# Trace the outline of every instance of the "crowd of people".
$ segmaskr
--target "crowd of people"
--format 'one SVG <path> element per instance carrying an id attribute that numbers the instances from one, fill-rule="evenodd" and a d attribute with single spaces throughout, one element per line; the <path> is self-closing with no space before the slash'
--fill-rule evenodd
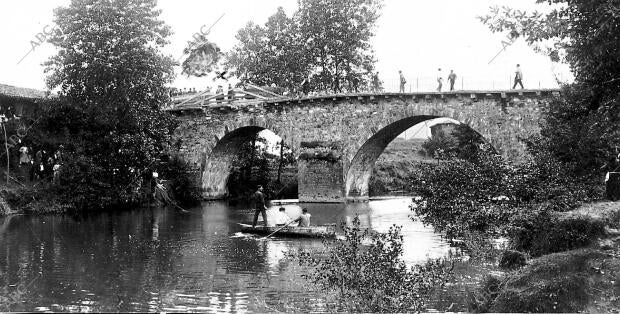
<path id="1" fill-rule="evenodd" d="M 57 184 L 59 183 L 59 176 L 60 170 L 63 164 L 63 146 L 61 145 L 53 152 L 40 149 L 33 154 L 34 150 L 30 147 L 26 145 L 22 145 L 19 149 L 19 167 L 27 170 L 27 177 L 31 182 L 43 180 Z"/>

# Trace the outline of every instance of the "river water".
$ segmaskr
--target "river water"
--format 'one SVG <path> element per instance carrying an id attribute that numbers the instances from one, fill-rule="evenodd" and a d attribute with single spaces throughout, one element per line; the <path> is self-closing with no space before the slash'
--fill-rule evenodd
<path id="1" fill-rule="evenodd" d="M 301 277 L 305 270 L 294 261 L 287 258 L 287 253 L 300 249 L 322 249 L 321 240 L 276 238 L 261 240 L 257 236 L 242 234 L 237 222 L 251 222 L 254 213 L 245 206 L 232 206 L 224 202 L 206 202 L 190 210 L 191 214 L 181 214 L 171 209 L 136 209 L 131 211 L 83 214 L 78 216 L 16 216 L 0 218 L 0 278 L 5 295 L 20 302 L 11 309 L 27 311 L 178 311 L 235 312 L 263 312 L 279 310 L 303 310 L 320 311 L 325 309 L 325 303 Z M 428 258 L 447 256 L 453 249 L 432 229 L 410 219 L 409 199 L 374 200 L 368 203 L 342 204 L 301 204 L 312 213 L 312 224 L 350 222 L 358 214 L 363 225 L 378 231 L 387 231 L 392 224 L 401 225 L 404 238 L 404 260 L 410 264 L 423 262 Z M 291 217 L 299 216 L 301 209 L 299 204 L 283 205 Z M 271 206 L 270 211 L 275 211 L 278 206 Z"/>

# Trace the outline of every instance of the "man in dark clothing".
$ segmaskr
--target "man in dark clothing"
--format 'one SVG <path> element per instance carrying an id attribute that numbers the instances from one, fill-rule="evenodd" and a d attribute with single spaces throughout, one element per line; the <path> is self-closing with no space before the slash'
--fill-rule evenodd
<path id="1" fill-rule="evenodd" d="M 452 69 L 448 77 L 448 80 L 450 84 L 450 91 L 453 91 L 454 89 L 454 85 L 457 77 L 453 70 Z"/>
<path id="2" fill-rule="evenodd" d="M 216 97 L 216 101 L 219 105 L 224 100 L 224 96 L 220 94 L 222 94 L 224 93 L 223 89 L 221 85 L 218 85 L 217 89 L 215 93 L 215 94 L 219 96 Z"/>
<path id="3" fill-rule="evenodd" d="M 230 83 L 228 86 L 228 98 L 229 102 L 230 102 L 234 101 L 235 97 L 235 93 Z"/>
<path id="4" fill-rule="evenodd" d="M 253 228 L 255 228 L 258 220 L 259 213 L 262 214 L 263 222 L 265 227 L 267 227 L 267 217 L 266 213 L 267 207 L 265 206 L 265 202 L 263 192 L 263 186 L 259 185 L 256 192 L 254 193 L 255 209 L 254 217 L 253 222 Z"/>
<path id="5" fill-rule="evenodd" d="M 308 95 L 310 91 L 310 81 L 309 83 L 310 77 L 306 77 L 301 84 L 301 88 L 302 92 L 304 95 Z"/>
<path id="6" fill-rule="evenodd" d="M 379 77 L 379 72 L 376 72 L 374 76 L 373 77 L 373 91 L 375 92 L 379 92 L 381 88 L 381 83 Z"/>

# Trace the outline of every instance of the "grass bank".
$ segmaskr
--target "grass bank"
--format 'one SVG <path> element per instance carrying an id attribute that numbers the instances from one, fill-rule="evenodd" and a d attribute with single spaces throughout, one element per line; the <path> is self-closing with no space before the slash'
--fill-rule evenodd
<path id="1" fill-rule="evenodd" d="M 0 187 L 0 202 L 2 205 L 1 215 L 22 214 L 52 214 L 65 213 L 74 209 L 73 206 L 62 201 L 53 190 L 45 187 L 37 186 L 4 186 Z"/>
<path id="2" fill-rule="evenodd" d="M 502 277 L 487 277 L 481 284 L 477 292 L 478 300 L 485 300 L 485 304 L 472 304 L 472 310 L 482 312 L 523 312 L 617 312 L 620 307 L 620 234 L 620 202 L 598 202 L 584 205 L 572 211 L 561 214 L 564 221 L 579 217 L 583 217 L 604 225 L 605 233 L 598 235 L 592 235 L 585 247 L 544 255 L 530 259 L 524 267 L 507 273 Z"/>

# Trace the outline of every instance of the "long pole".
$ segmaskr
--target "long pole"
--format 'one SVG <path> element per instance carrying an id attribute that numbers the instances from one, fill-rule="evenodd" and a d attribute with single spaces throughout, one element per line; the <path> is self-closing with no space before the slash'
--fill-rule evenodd
<path id="1" fill-rule="evenodd" d="M 278 169 L 278 173 L 277 182 L 280 183 L 281 183 L 281 172 L 282 172 L 284 148 L 283 140 L 281 140 L 280 143 L 280 155 Z"/>
<path id="2" fill-rule="evenodd" d="M 4 134 L 5 144 L 6 155 L 7 163 L 6 179 L 7 187 L 9 184 L 9 155 L 7 138 L 6 133 L 5 124 L 6 123 L 2 122 L 2 126 Z"/>
<path id="3" fill-rule="evenodd" d="M 294 222 L 295 222 L 295 220 L 291 220 L 283 226 L 279 228 L 270 234 L 260 239 L 266 239 L 278 232 L 282 230 L 287 227 Z"/>

